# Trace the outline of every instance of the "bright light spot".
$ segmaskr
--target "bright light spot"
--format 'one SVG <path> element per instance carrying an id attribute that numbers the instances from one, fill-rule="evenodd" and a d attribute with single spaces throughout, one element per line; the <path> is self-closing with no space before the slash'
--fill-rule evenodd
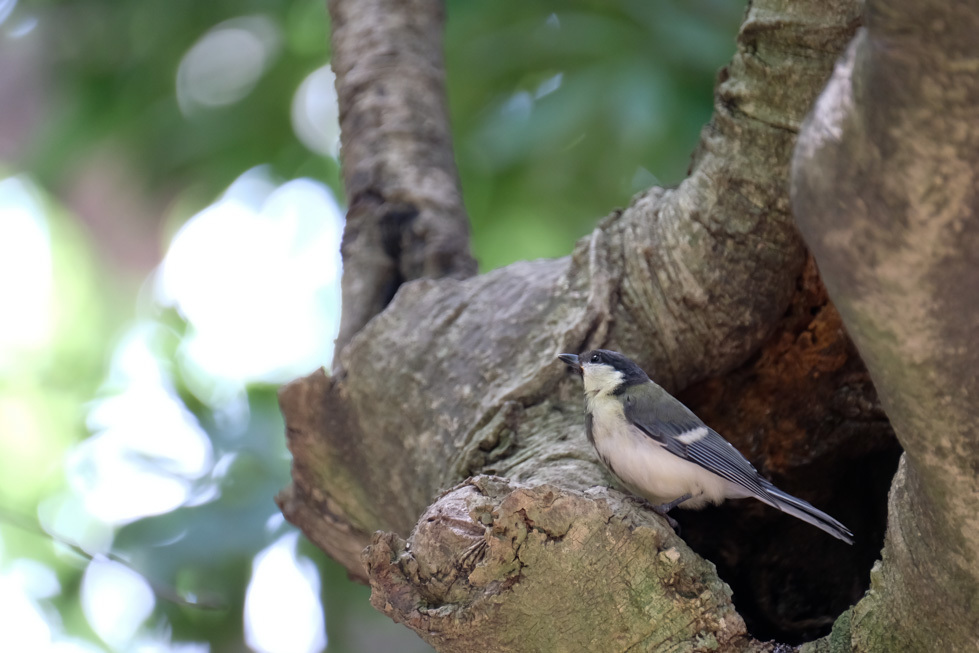
<path id="1" fill-rule="evenodd" d="M 32 188 L 22 178 L 12 177 L 0 181 L 0 304 L 3 308 L 3 317 L 0 321 L 0 371 L 12 363 L 14 354 L 30 348 L 39 348 L 46 344 L 53 331 L 52 308 L 52 266 L 49 236 L 43 210 L 35 198 Z"/>
<path id="2" fill-rule="evenodd" d="M 277 531 L 285 524 L 285 520 L 284 515 L 279 511 L 277 511 L 272 513 L 266 522 L 264 529 L 267 534 L 271 534 Z"/>
<path id="3" fill-rule="evenodd" d="M 17 3 L 17 0 L 0 0 L 0 24 L 2 24 L 10 15 L 13 11 Z"/>
<path id="4" fill-rule="evenodd" d="M 38 24 L 38 20 L 36 16 L 28 16 L 21 19 L 18 23 L 14 24 L 8 29 L 7 34 L 9 37 L 14 39 L 22 37 L 33 31 Z"/>
<path id="5" fill-rule="evenodd" d="M 196 109 L 228 105 L 236 102 L 248 95 L 271 64 L 278 52 L 281 38 L 278 27 L 270 18 L 263 16 L 251 16 L 233 19 L 222 23 L 210 30 L 187 51 L 178 68 L 176 86 L 178 102 L 183 112 L 188 115 Z"/>
<path id="6" fill-rule="evenodd" d="M 54 608 L 42 600 L 61 592 L 53 571 L 34 561 L 19 559 L 11 564 L 9 572 L 0 573 L 0 636 L 5 651 L 29 651 L 33 653 L 103 653 L 100 648 L 82 640 L 64 637 L 60 616 Z"/>
<path id="7" fill-rule="evenodd" d="M 233 200 L 245 205 L 253 211 L 259 211 L 269 196 L 279 187 L 270 177 L 264 168 L 257 167 L 247 171 L 238 177 L 218 200 L 215 204 L 229 200 Z"/>
<path id="8" fill-rule="evenodd" d="M 147 581 L 137 573 L 120 564 L 109 561 L 93 560 L 88 566 L 83 577 L 81 588 L 81 601 L 82 609 L 91 627 L 99 637 L 113 648 L 125 650 L 142 623 L 151 613 L 155 604 L 155 598 Z"/>
<path id="9" fill-rule="evenodd" d="M 224 453 L 214 466 L 212 472 L 212 477 L 216 479 L 222 479 L 227 475 L 238 456 L 238 453 Z"/>
<path id="10" fill-rule="evenodd" d="M 11 563 L 9 570 L 9 577 L 20 586 L 27 595 L 35 599 L 41 599 L 50 598 L 61 593 L 61 587 L 56 575 L 51 568 L 36 560 L 25 558 L 19 558 Z"/>
<path id="11" fill-rule="evenodd" d="M 287 182 L 266 196 L 259 209 L 254 200 L 254 177 L 264 178 L 266 173 L 254 169 L 235 182 L 220 200 L 191 219 L 175 236 L 157 278 L 157 295 L 161 303 L 175 306 L 191 325 L 190 334 L 181 345 L 180 362 L 189 386 L 203 401 L 215 406 L 240 393 L 244 383 L 256 381 L 280 383 L 330 362 L 339 316 L 340 241 L 343 227 L 340 211 L 328 188 L 307 178 Z M 241 188 L 248 190 L 243 198 Z"/>
<path id="12" fill-rule="evenodd" d="M 52 636 L 51 627 L 48 623 L 48 617 L 24 590 L 14 577 L 4 574 L 0 576 L 0 631 L 3 637 L 4 646 L 15 651 L 35 651 L 44 650 L 50 644 Z"/>
<path id="13" fill-rule="evenodd" d="M 79 445 L 68 457 L 68 479 L 84 498 L 86 511 L 105 522 L 119 524 L 150 515 L 168 512 L 183 504 L 190 496 L 193 481 L 204 476 L 211 469 L 212 451 L 209 439 L 193 415 L 184 406 L 160 371 L 149 343 L 154 334 L 153 325 L 136 325 L 116 349 L 110 372 L 109 386 L 121 387 L 121 391 L 95 403 L 88 416 L 88 427 L 94 434 Z"/>
<path id="14" fill-rule="evenodd" d="M 297 90 L 293 100 L 291 112 L 293 128 L 297 136 L 304 145 L 314 152 L 335 158 L 339 155 L 340 133 L 338 100 L 335 88 L 335 75 L 329 65 L 314 71 L 304 79 Z"/>
<path id="15" fill-rule="evenodd" d="M 502 106 L 500 110 L 502 115 L 508 118 L 520 120 L 525 120 L 529 118 L 533 110 L 534 100 L 530 93 L 526 91 L 520 91 L 513 94 Z"/>
<path id="16" fill-rule="evenodd" d="M 255 557 L 252 576 L 246 595 L 244 613 L 246 642 L 254 649 L 263 653 L 318 653 L 326 647 L 327 641 L 323 612 L 319 597 L 320 585 L 318 572 L 310 560 L 297 557 L 298 532 L 292 532 L 283 536 Z"/>
<path id="17" fill-rule="evenodd" d="M 563 73 L 558 73 L 553 76 L 541 82 L 535 92 L 534 97 L 539 99 L 557 90 L 561 86 L 563 79 Z"/>
<path id="18" fill-rule="evenodd" d="M 551 13 L 546 20 L 545 23 L 546 26 L 553 29 L 560 29 L 560 20 L 556 13 Z"/>

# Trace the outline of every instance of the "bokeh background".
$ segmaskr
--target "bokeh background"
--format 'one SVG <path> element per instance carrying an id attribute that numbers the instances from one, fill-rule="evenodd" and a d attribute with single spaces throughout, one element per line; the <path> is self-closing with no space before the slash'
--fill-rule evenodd
<path id="1" fill-rule="evenodd" d="M 271 498 L 288 483 L 289 459 L 275 397 L 277 385 L 330 363 L 338 319 L 344 198 L 339 178 L 337 113 L 324 0 L 0 0 L 0 650 L 13 652 L 180 651 L 358 652 L 431 650 L 412 633 L 369 608 L 368 593 L 284 522 Z M 458 162 L 476 250 L 483 271 L 520 259 L 562 255 L 603 216 L 652 183 L 679 182 L 709 111 L 715 74 L 731 55 L 744 3 L 721 0 L 619 0 L 551 2 L 448 0 L 446 43 L 449 95 Z"/>

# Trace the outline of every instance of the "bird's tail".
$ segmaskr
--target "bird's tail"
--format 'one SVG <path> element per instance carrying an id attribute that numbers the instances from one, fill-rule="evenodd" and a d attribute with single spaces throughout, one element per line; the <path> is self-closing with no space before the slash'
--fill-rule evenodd
<path id="1" fill-rule="evenodd" d="M 806 522 L 849 544 L 853 544 L 853 533 L 844 525 L 826 513 L 816 508 L 807 502 L 791 495 L 779 489 L 767 481 L 764 485 L 766 491 L 769 496 L 764 498 L 759 497 L 763 501 L 782 511 Z"/>

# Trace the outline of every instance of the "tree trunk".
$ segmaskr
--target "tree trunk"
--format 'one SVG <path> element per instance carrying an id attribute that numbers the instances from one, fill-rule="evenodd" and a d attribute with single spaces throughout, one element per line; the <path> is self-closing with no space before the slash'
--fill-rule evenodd
<path id="1" fill-rule="evenodd" d="M 732 62 L 719 74 L 714 117 L 704 131 L 687 179 L 677 189 L 652 188 L 609 216 L 565 258 L 516 264 L 474 277 L 442 98 L 440 36 L 442 7 L 433 0 L 332 0 L 334 63 L 340 97 L 345 177 L 351 204 L 344 244 L 344 319 L 333 376 L 317 373 L 286 386 L 280 396 L 294 462 L 293 483 L 278 497 L 285 516 L 358 578 L 372 583 L 373 604 L 444 651 L 772 650 L 749 634 L 725 581 L 659 518 L 612 488 L 584 435 L 579 381 L 566 375 L 555 354 L 606 345 L 635 357 L 661 385 L 676 391 L 778 483 L 834 513 L 859 533 L 853 550 L 753 504 L 689 518 L 683 535 L 726 570 L 751 570 L 735 591 L 763 626 L 750 631 L 809 637 L 860 597 L 870 560 L 878 554 L 883 516 L 881 500 L 895 458 L 889 430 L 872 385 L 810 263 L 789 211 L 789 167 L 797 131 L 861 19 L 856 1 L 762 2 L 749 5 Z M 900 394 L 910 376 L 897 357 L 925 366 L 945 339 L 927 338 L 909 353 L 896 321 L 944 307 L 964 316 L 954 333 L 976 331 L 975 305 L 939 307 L 914 284 L 917 310 L 899 313 L 880 298 L 910 289 L 893 281 L 872 283 L 882 264 L 856 260 L 831 223 L 847 213 L 820 210 L 850 196 L 838 187 L 867 193 L 881 185 L 881 156 L 856 168 L 835 167 L 843 149 L 832 119 L 860 123 L 849 104 L 836 113 L 835 95 L 820 101 L 796 159 L 796 204 L 842 314 L 885 392 L 885 406 L 907 418 L 909 459 L 893 488 L 888 546 L 873 592 L 838 623 L 833 636 L 861 650 L 884 650 L 879 630 L 907 614 L 894 606 L 914 573 L 945 581 L 956 568 L 971 569 L 954 591 L 959 622 L 976 585 L 972 544 L 961 541 L 975 524 L 975 451 L 958 459 L 951 478 L 936 479 L 938 465 L 966 443 L 968 405 L 944 414 L 939 439 L 930 439 L 923 420 L 975 387 L 975 366 L 962 367 L 946 389 L 933 378 L 913 396 Z M 883 249 L 888 239 L 872 216 L 897 214 L 852 194 L 864 212 L 858 233 Z M 948 169 L 962 185 L 943 225 L 969 233 L 959 209 L 970 167 Z M 941 280 L 935 261 L 909 247 L 902 265 L 920 264 L 920 279 Z M 960 90 L 966 108 L 968 65 L 953 59 L 946 91 Z M 900 206 L 934 210 L 945 197 L 936 191 Z M 874 301 L 849 300 L 844 280 L 853 276 Z M 942 178 L 929 168 L 917 186 L 895 178 L 905 194 Z M 960 250 L 957 280 L 978 278 L 964 270 L 972 249 Z M 886 355 L 872 349 L 879 333 L 893 333 Z M 928 505 L 928 529 L 908 535 Z M 949 135 L 926 151 L 938 162 Z M 930 558 L 912 569 L 901 562 L 914 555 Z M 843 64 L 832 84 L 851 83 Z M 928 235 L 928 222 L 907 214 Z M 916 550 L 930 541 L 930 557 Z"/>
<path id="2" fill-rule="evenodd" d="M 979 8 L 969 3 L 867 2 L 867 22 L 842 59 L 800 137 L 794 166 L 793 201 L 800 227 L 819 262 L 828 287 L 880 391 L 883 404 L 906 451 L 891 491 L 888 528 L 882 561 L 873 568 L 871 589 L 833 632 L 836 644 L 855 651 L 913 650 L 962 651 L 979 649 L 979 278 L 979 204 L 974 187 L 979 171 L 979 39 Z"/>

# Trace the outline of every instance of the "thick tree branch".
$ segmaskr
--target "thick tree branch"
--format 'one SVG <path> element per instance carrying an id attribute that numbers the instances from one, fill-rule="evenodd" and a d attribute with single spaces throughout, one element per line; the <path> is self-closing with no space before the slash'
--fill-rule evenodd
<path id="1" fill-rule="evenodd" d="M 666 387 L 685 387 L 693 380 L 722 373 L 743 362 L 769 334 L 788 303 L 804 261 L 804 251 L 789 212 L 788 169 L 798 127 L 860 19 L 855 3 L 848 0 L 813 2 L 754 2 L 750 6 L 738 38 L 738 50 L 730 65 L 720 72 L 713 119 L 704 131 L 688 178 L 676 189 L 652 191 L 637 198 L 619 219 L 605 225 L 604 233 L 616 283 L 608 342 L 634 354 Z"/>
<path id="2" fill-rule="evenodd" d="M 868 23 L 841 61 L 801 135 L 794 164 L 793 200 L 799 224 L 822 270 L 826 284 L 870 370 L 906 455 L 891 492 L 888 531 L 882 561 L 873 573 L 871 591 L 834 630 L 834 644 L 855 650 L 975 650 L 979 621 L 976 599 L 979 587 L 979 350 L 976 346 L 979 329 L 979 203 L 974 187 L 979 171 L 979 9 L 970 3 L 915 2 L 867 2 Z"/>
<path id="3" fill-rule="evenodd" d="M 407 542 L 391 533 L 375 535 L 366 560 L 373 587 L 372 604 L 420 632 L 440 651 L 466 653 L 475 650 L 500 652 L 527 651 L 589 651 L 597 653 L 634 650 L 771 652 L 771 645 L 761 644 L 744 635 L 744 624 L 733 608 L 729 588 L 717 578 L 712 565 L 690 551 L 681 540 L 650 514 L 598 487 L 580 495 L 547 485 L 526 488 L 501 478 L 480 476 L 455 488 L 441 497 L 424 515 Z M 578 599 L 555 601 L 554 596 Z"/>
<path id="4" fill-rule="evenodd" d="M 377 604 L 446 649 L 477 624 L 488 633 L 529 617 L 521 612 L 545 599 L 566 605 L 580 600 L 580 581 L 630 547 L 623 573 L 595 586 L 588 600 L 608 608 L 632 606 L 609 650 L 653 646 L 649 609 L 666 623 L 677 610 L 686 613 L 685 650 L 754 648 L 713 573 L 658 521 L 621 503 L 619 493 L 603 489 L 607 479 L 583 435 L 579 386 L 553 361 L 557 353 L 601 345 L 616 347 L 639 359 L 663 385 L 675 388 L 741 364 L 769 337 L 789 303 L 806 256 L 788 213 L 788 167 L 797 127 L 856 25 L 856 9 L 850 1 L 753 2 L 740 33 L 737 55 L 719 79 L 714 118 L 705 130 L 688 179 L 676 189 L 652 189 L 603 221 L 569 258 L 523 263 L 470 279 L 419 280 L 404 284 L 382 312 L 361 311 L 345 293 L 344 310 L 360 310 L 342 340 L 337 376 L 313 375 L 283 388 L 281 400 L 295 462 L 293 486 L 279 498 L 285 515 L 356 575 L 369 574 Z M 368 552 L 366 571 L 350 558 L 375 529 L 411 536 L 409 547 L 395 535 L 376 536 Z M 559 555 L 558 541 L 588 553 L 594 568 L 571 568 Z M 476 474 L 495 474 L 508 480 L 466 485 L 442 496 L 416 521 L 440 492 Z M 358 264 L 345 268 L 345 283 L 379 285 L 353 278 L 382 268 Z M 521 569 L 526 554 L 558 584 Z M 626 575 L 642 569 L 642 609 L 635 608 L 636 579 Z M 663 555 L 684 579 L 677 587 L 663 569 Z M 336 65 L 342 103 L 348 86 L 346 66 Z M 632 549 L 638 519 L 650 545 Z M 566 523 L 549 512 L 556 502 L 577 521 Z M 368 240 L 362 252 L 377 256 L 377 242 Z M 540 527 L 535 513 L 561 522 Z M 357 179 L 347 170 L 347 184 L 353 198 Z M 357 4 L 357 13 L 378 8 L 370 2 Z M 516 643 L 499 642 L 500 650 L 516 650 Z M 366 77 L 352 88 L 368 88 Z M 523 592 L 527 602 L 510 599 Z"/>
<path id="5" fill-rule="evenodd" d="M 442 45 L 443 9 L 439 0 L 330 0 L 333 58 L 340 106 L 343 170 L 349 206 L 343 242 L 343 313 L 337 347 L 338 351 L 371 318 L 383 309 L 402 283 L 416 278 L 465 277 L 475 274 L 476 264 L 469 251 L 467 217 L 462 205 L 445 100 Z"/>

